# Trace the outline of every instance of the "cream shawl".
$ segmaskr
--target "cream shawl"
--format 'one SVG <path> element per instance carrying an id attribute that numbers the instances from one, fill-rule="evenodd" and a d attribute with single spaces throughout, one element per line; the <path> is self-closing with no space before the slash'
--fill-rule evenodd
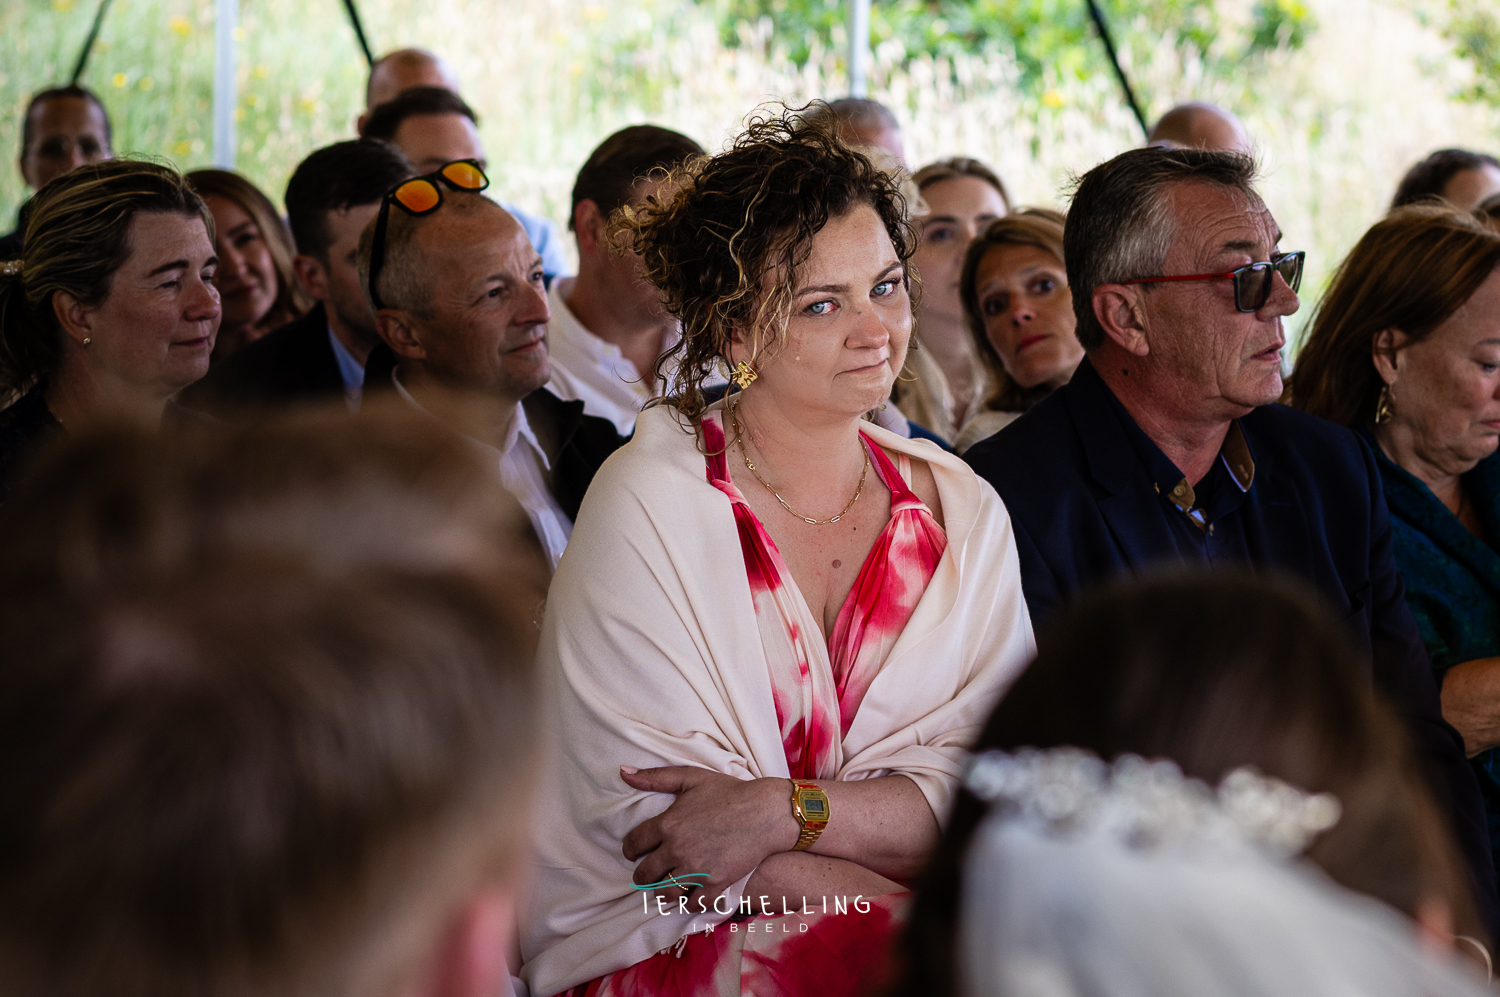
<path id="1" fill-rule="evenodd" d="M 697 766 L 746 779 L 787 776 L 787 765 L 730 499 L 707 482 L 705 459 L 673 409 L 663 406 L 642 413 L 633 440 L 608 460 L 593 481 L 550 590 L 539 655 L 553 740 L 536 815 L 537 876 L 530 910 L 522 921 L 523 975 L 535 997 L 546 997 L 638 962 L 727 917 L 745 882 L 734 885 L 719 911 L 657 914 L 629 884 L 634 866 L 620 852 L 624 835 L 671 804 L 672 795 L 635 792 L 620 779 L 618 767 Z M 904 774 L 919 786 L 939 820 L 945 820 L 966 753 L 999 694 L 1035 652 L 1011 524 L 997 493 L 960 460 L 932 445 L 864 424 L 865 433 L 888 450 L 927 461 L 936 479 L 948 545 L 925 594 L 866 695 L 840 747 L 840 780 Z"/>

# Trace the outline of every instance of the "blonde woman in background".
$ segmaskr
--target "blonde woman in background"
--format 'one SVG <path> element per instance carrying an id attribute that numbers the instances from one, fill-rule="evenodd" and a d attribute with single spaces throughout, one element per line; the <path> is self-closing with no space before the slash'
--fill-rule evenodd
<path id="1" fill-rule="evenodd" d="M 895 401 L 905 415 L 951 444 L 988 395 L 987 375 L 968 337 L 959 292 L 959 277 L 966 247 L 988 224 L 1010 212 L 1009 198 L 1001 180 L 989 167 L 969 157 L 937 161 L 917 171 L 912 178 L 926 209 L 914 221 L 921 235 L 911 262 L 922 284 L 916 311 L 916 331 L 905 372 L 896 387 Z"/>
<path id="2" fill-rule="evenodd" d="M 1064 215 L 1050 209 L 1031 208 L 995 221 L 968 247 L 960 276 L 960 295 L 970 338 L 978 358 L 987 371 L 991 389 L 954 442 L 959 453 L 1003 428 L 1057 387 L 1068 381 L 1084 355 L 1075 333 L 1076 322 L 1063 257 Z"/>
<path id="3" fill-rule="evenodd" d="M 213 356 L 215 362 L 306 312 L 312 303 L 294 276 L 292 261 L 297 252 L 285 222 L 265 194 L 239 174 L 217 169 L 203 169 L 186 174 L 187 180 L 201 196 L 214 217 L 217 234 L 214 246 L 219 262 L 215 283 L 222 300 L 223 318 Z"/>

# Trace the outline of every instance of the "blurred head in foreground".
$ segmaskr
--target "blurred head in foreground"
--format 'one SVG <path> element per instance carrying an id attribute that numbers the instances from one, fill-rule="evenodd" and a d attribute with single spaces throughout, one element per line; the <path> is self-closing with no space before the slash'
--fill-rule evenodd
<path id="1" fill-rule="evenodd" d="M 1305 882 L 1299 852 L 1341 887 L 1385 901 L 1385 907 L 1336 889 L 1326 908 L 1378 910 L 1378 941 L 1396 938 L 1416 955 L 1418 926 L 1390 909 L 1418 919 L 1436 948 L 1451 940 L 1452 931 L 1481 934 L 1447 829 L 1418 774 L 1399 723 L 1360 677 L 1348 640 L 1317 598 L 1298 585 L 1216 574 L 1185 575 L 1107 588 L 1074 604 L 1039 635 L 1039 656 L 1002 698 L 980 737 L 975 751 L 1077 748 L 1110 764 L 1125 754 L 1172 761 L 1188 777 L 1213 786 L 1246 765 L 1303 793 L 1330 793 L 1338 802 L 1338 822 L 1279 855 L 1273 878 L 1294 867 Z M 963 790 L 918 894 L 907 946 L 905 993 L 1189 993 L 1167 982 L 1175 966 L 1218 965 L 1217 977 L 1199 980 L 1199 993 L 1274 993 L 1230 986 L 1251 962 L 1274 963 L 1280 953 L 1346 981 L 1343 989 L 1319 989 L 1312 978 L 1284 993 L 1360 992 L 1368 977 L 1353 953 L 1288 935 L 1250 952 L 1214 948 L 1223 939 L 1294 923 L 1298 890 L 1237 890 L 1229 870 L 1184 850 L 1142 848 L 1139 877 L 1092 878 L 1084 860 L 1034 896 L 1029 929 L 991 918 L 990 950 L 1043 957 L 1073 989 L 965 989 L 962 968 L 984 965 L 984 955 L 965 942 L 973 877 L 987 877 L 967 864 L 988 847 L 978 828 L 992 808 L 973 791 Z M 1151 914 L 1156 941 L 1117 968 L 1116 983 L 1100 988 L 1087 952 L 1063 966 L 1049 938 L 1070 903 L 1086 909 L 1094 900 L 1114 913 L 1087 919 L 1101 937 L 1072 946 L 1077 950 L 1096 944 L 1118 954 L 1120 942 Z M 1170 893 L 1197 876 L 1207 893 L 1194 899 Z M 1169 876 L 1165 866 L 1194 860 L 1207 867 Z M 1139 990 L 1112 988 L 1126 978 L 1144 982 Z M 1318 889 L 1333 890 L 1328 881 L 1313 876 Z"/>
<path id="2" fill-rule="evenodd" d="M 161 439 L 131 429 L 101 429 L 73 437 L 42 466 L 0 524 L 9 557 L 0 572 L 0 751 L 0 990 L 10 995 L 494 994 L 504 977 L 503 947 L 528 783 L 534 558 L 489 474 L 457 440 L 424 426 L 325 417 Z"/>

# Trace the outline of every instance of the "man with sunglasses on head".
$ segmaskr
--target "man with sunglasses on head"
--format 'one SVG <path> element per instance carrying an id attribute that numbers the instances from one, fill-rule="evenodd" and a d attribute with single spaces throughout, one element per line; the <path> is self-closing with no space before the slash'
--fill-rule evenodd
<path id="1" fill-rule="evenodd" d="M 355 412 L 360 408 L 366 359 L 380 340 L 356 268 L 356 254 L 361 234 L 375 215 L 387 190 L 417 172 L 395 145 L 371 138 L 336 143 L 313 152 L 292 173 L 285 196 L 287 218 L 298 252 L 292 263 L 299 281 L 316 304 L 308 313 L 236 351 L 180 396 L 181 403 L 223 417 L 298 404 L 323 402 L 341 398 Z"/>
<path id="2" fill-rule="evenodd" d="M 481 195 L 489 182 L 476 160 L 460 160 L 401 183 L 388 192 L 360 240 L 357 261 L 360 282 L 372 306 L 382 345 L 371 352 L 365 371 L 365 396 L 393 389 L 407 404 L 491 452 L 500 480 L 524 508 L 554 567 L 563 553 L 587 487 L 599 466 L 622 442 L 610 421 L 585 415 L 583 401 L 564 401 L 543 388 L 550 376 L 546 330 L 550 316 L 541 258 L 522 227 L 507 211 Z"/>
<path id="3" fill-rule="evenodd" d="M 97 96 L 83 87 L 71 85 L 43 90 L 33 95 L 24 114 L 19 166 L 28 188 L 34 193 L 51 180 L 83 164 L 113 158 L 111 122 Z M 0 238 L 0 260 L 18 257 L 21 252 L 29 201 L 19 211 L 15 230 Z"/>
<path id="4" fill-rule="evenodd" d="M 1480 798 L 1459 737 L 1441 717 L 1438 691 L 1394 562 L 1390 521 L 1372 452 L 1354 432 L 1280 404 L 1285 317 L 1297 311 L 1303 254 L 1282 251 L 1280 230 L 1254 187 L 1255 163 L 1243 154 L 1147 147 L 1125 153 L 1087 172 L 1076 187 L 1064 237 L 1065 262 L 1085 358 L 1070 382 L 999 433 L 969 449 L 964 458 L 1000 492 L 1016 529 L 1024 593 L 1036 626 L 1081 590 L 1106 579 L 1179 564 L 1205 568 L 1243 565 L 1297 575 L 1316 586 L 1345 620 L 1370 666 L 1369 679 L 1404 715 L 1414 741 L 1425 751 L 1473 873 L 1476 898 L 1493 931 L 1500 913 Z"/>

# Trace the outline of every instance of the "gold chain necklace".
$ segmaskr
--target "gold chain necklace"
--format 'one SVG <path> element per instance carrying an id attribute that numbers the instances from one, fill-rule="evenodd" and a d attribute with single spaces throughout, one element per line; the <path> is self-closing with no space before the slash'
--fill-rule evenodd
<path id="1" fill-rule="evenodd" d="M 861 447 L 864 451 L 864 463 L 860 479 L 854 495 L 840 513 L 827 520 L 818 520 L 798 513 L 766 482 L 748 456 L 743 444 L 743 434 L 735 410 L 731 408 L 731 417 L 736 438 L 736 442 L 746 466 L 764 488 L 771 493 L 788 513 L 808 524 L 816 526 L 829 525 L 836 523 L 852 509 L 861 495 L 870 465 L 869 452 L 861 442 Z"/>

